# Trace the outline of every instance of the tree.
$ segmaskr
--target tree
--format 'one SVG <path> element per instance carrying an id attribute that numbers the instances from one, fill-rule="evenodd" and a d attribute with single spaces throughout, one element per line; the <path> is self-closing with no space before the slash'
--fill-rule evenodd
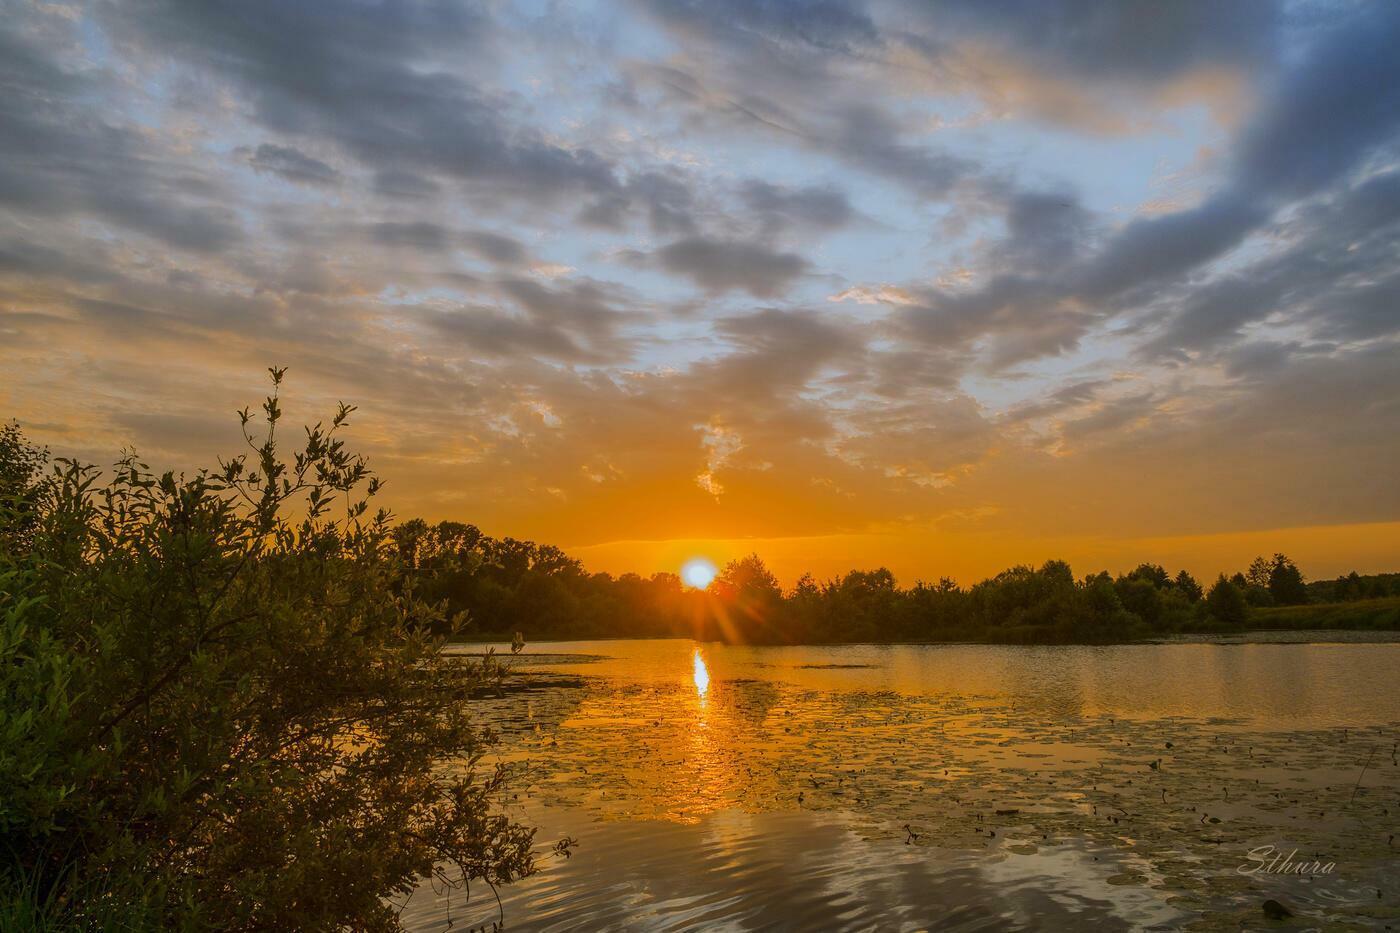
<path id="1" fill-rule="evenodd" d="M 1146 563 L 1142 563 L 1126 576 L 1133 579 L 1141 579 L 1151 583 L 1156 589 L 1163 589 L 1171 585 L 1171 579 L 1167 571 L 1161 565 Z"/>
<path id="2" fill-rule="evenodd" d="M 777 579 L 755 552 L 744 557 L 729 561 L 713 581 L 712 588 L 721 593 L 741 601 L 768 602 L 782 597 Z"/>
<path id="3" fill-rule="evenodd" d="M 895 632 L 895 604 L 899 597 L 893 574 L 886 568 L 879 568 L 873 571 L 851 571 L 828 587 L 826 594 L 831 621 L 840 628 L 832 634 L 845 641 L 859 641 L 877 639 L 885 632 Z"/>
<path id="4" fill-rule="evenodd" d="M 766 626 L 774 620 L 782 601 L 782 594 L 777 579 L 756 553 L 729 561 L 709 586 L 709 590 L 720 602 L 721 613 L 717 619 L 724 639 L 745 642 L 768 640 L 771 636 Z"/>
<path id="5" fill-rule="evenodd" d="M 1067 562 L 1055 559 L 1045 561 L 1038 573 L 1054 586 L 1064 588 L 1072 587 L 1075 581 L 1072 569 Z"/>
<path id="6" fill-rule="evenodd" d="M 1308 602 L 1307 589 L 1301 572 L 1289 558 L 1281 553 L 1276 553 L 1271 563 L 1267 586 L 1274 603 L 1278 605 L 1299 605 Z"/>
<path id="7" fill-rule="evenodd" d="M 1244 575 L 1246 581 L 1249 586 L 1267 589 L 1274 566 L 1274 562 L 1262 556 L 1256 557 L 1250 564 Z"/>
<path id="8" fill-rule="evenodd" d="M 797 580 L 787 598 L 794 601 L 804 602 L 818 598 L 819 590 L 815 580 L 810 572 L 806 572 Z"/>
<path id="9" fill-rule="evenodd" d="M 461 878 L 503 884 L 532 871 L 532 832 L 498 812 L 505 772 L 480 766 L 490 736 L 472 725 L 473 698 L 500 679 L 495 662 L 467 663 L 440 655 L 443 640 L 430 634 L 442 613 L 419 599 L 388 534 L 388 515 L 367 513 L 379 482 L 338 436 L 354 408 L 342 405 L 328 426 L 315 425 L 289 463 L 279 453 L 281 370 L 274 370 L 260 438 L 250 433 L 251 414 L 241 413 L 249 452 L 194 475 L 154 474 L 132 454 L 105 479 L 92 467 L 61 460 L 41 483 L 17 484 L 27 505 L 0 504 L 0 662 L 0 839 L 10 861 L 0 871 L 0 905 L 28 895 L 59 914 L 50 923 L 66 928 L 393 929 L 398 924 L 388 896 L 406 894 L 420 877 L 449 870 Z M 23 474 L 33 448 L 0 446 L 0 475 Z M 8 534 L 26 513 L 33 521 L 26 537 Z"/>
<path id="10" fill-rule="evenodd" d="M 1119 598 L 1124 608 L 1149 625 L 1156 626 L 1162 613 L 1162 598 L 1159 590 L 1150 577 L 1136 575 L 1123 578 L 1116 583 L 1115 587 Z"/>
<path id="11" fill-rule="evenodd" d="M 0 514 L 4 520 L 0 525 L 0 548 L 22 549 L 28 546 L 35 528 L 39 511 L 44 507 L 43 499 L 46 486 L 41 480 L 43 471 L 48 459 L 48 452 L 27 443 L 17 423 L 11 422 L 0 425 Z"/>
<path id="12" fill-rule="evenodd" d="M 1191 603 L 1196 603 L 1204 596 L 1201 586 L 1190 573 L 1183 568 L 1174 579 L 1174 585 L 1181 594 Z"/>
<path id="13" fill-rule="evenodd" d="M 1133 620 L 1119 598 L 1117 586 L 1107 572 L 1085 577 L 1081 589 L 1089 621 L 1090 635 L 1110 635 L 1128 629 Z"/>
<path id="14" fill-rule="evenodd" d="M 1208 614 L 1221 623 L 1232 626 L 1242 626 L 1247 619 L 1248 607 L 1243 594 L 1237 586 L 1221 574 L 1206 595 L 1206 606 Z"/>
<path id="15" fill-rule="evenodd" d="M 1362 598 L 1364 591 L 1362 580 L 1359 574 L 1354 570 L 1344 576 L 1339 576 L 1334 586 L 1334 599 L 1338 601 L 1352 601 Z"/>

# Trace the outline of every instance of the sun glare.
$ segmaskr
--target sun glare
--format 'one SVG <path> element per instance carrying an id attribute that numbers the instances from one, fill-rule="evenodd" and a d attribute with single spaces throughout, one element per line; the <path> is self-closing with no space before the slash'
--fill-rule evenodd
<path id="1" fill-rule="evenodd" d="M 687 585 L 697 589 L 705 589 L 716 576 L 717 570 L 714 564 L 706 558 L 696 557 L 686 562 L 681 569 L 681 575 L 683 582 Z"/>
<path id="2" fill-rule="evenodd" d="M 693 678 L 697 694 L 702 698 L 707 694 L 710 678 L 707 666 L 699 649 L 695 648 L 693 655 Z"/>

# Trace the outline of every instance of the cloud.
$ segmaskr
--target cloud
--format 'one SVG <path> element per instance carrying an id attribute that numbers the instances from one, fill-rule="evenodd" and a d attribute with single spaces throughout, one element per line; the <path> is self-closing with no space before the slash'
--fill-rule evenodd
<path id="1" fill-rule="evenodd" d="M 69 67 L 47 49 L 72 52 L 77 41 L 72 24 L 55 12 L 22 7 L 14 11 L 0 35 L 0 85 L 7 90 L 0 98 L 0 205 L 32 216 L 66 218 L 87 215 L 121 229 L 149 236 L 177 249 L 216 254 L 240 241 L 243 233 L 235 213 L 223 203 L 224 186 L 185 166 L 166 149 L 136 130 L 109 122 L 102 108 L 93 103 L 102 79 L 91 71 Z"/>
<path id="2" fill-rule="evenodd" d="M 1355 168 L 1380 145 L 1393 144 L 1400 121 L 1400 63 L 1393 51 L 1400 40 L 1400 9 L 1389 3 L 1363 6 L 1319 40 L 1302 65 L 1287 74 L 1241 137 L 1234 159 L 1235 188 L 1273 198 L 1295 198 L 1311 194 Z"/>
<path id="3" fill-rule="evenodd" d="M 249 163 L 256 171 L 273 174 L 293 183 L 327 187 L 339 184 L 341 180 L 340 173 L 325 163 L 309 156 L 294 147 L 263 143 L 250 152 L 241 150 Z"/>
<path id="4" fill-rule="evenodd" d="M 511 237 L 487 231 L 470 231 L 462 235 L 463 244 L 483 258 L 499 265 L 512 266 L 524 264 L 528 259 L 528 252 L 523 244 Z"/>
<path id="5" fill-rule="evenodd" d="M 430 198 L 441 191 L 440 185 L 428 178 L 412 172 L 392 169 L 382 169 L 375 172 L 373 187 L 375 192 L 383 196 L 396 199 L 419 200 Z"/>
<path id="6" fill-rule="evenodd" d="M 1009 271 L 1022 272 L 1033 271 L 1052 274 L 1078 258 L 1089 243 L 1092 230 L 1092 218 L 1076 196 L 1070 194 L 1027 190 L 1019 192 L 1008 199 L 1005 210 L 1006 237 L 997 243 L 992 258 L 994 264 Z"/>
<path id="7" fill-rule="evenodd" d="M 1108 240 L 1099 252 L 1075 269 L 1071 287 L 1074 292 L 1095 300 L 1109 299 L 1126 291 L 1185 274 L 1233 249 L 1269 215 L 1262 204 L 1234 196 L 1231 192 L 1213 198 L 1198 207 L 1168 214 L 1134 219 Z"/>
<path id="8" fill-rule="evenodd" d="M 507 105 L 446 64 L 466 52 L 485 55 L 496 32 L 491 19 L 475 4 L 450 2 L 396 2 L 347 10 L 316 3 L 289 5 L 271 0 L 260 0 L 232 7 L 147 0 L 109 8 L 106 21 L 117 33 L 159 54 L 179 56 L 192 67 L 211 68 L 247 101 L 258 124 L 288 138 L 315 136 L 325 139 L 377 172 L 440 175 L 482 186 L 504 187 L 515 198 L 547 201 L 575 193 L 614 191 L 619 185 L 612 166 L 590 149 L 557 146 L 541 132 L 512 122 Z"/>
<path id="9" fill-rule="evenodd" d="M 1248 83 L 1267 73 L 1276 59 L 1284 31 L 1285 12 L 1278 4 L 1257 0 L 1225 4 L 1195 0 L 1164 5 L 1138 0 L 1105 7 L 1090 0 L 1030 0 L 993 4 L 948 0 L 896 4 L 887 20 L 917 61 L 939 78 L 978 95 L 990 107 L 1092 130 L 1119 130 L 1141 124 L 1146 106 L 1164 99 L 1199 98 L 1210 107 L 1237 103 L 1222 79 Z"/>
<path id="10" fill-rule="evenodd" d="M 1245 328 L 1271 317 L 1281 324 L 1306 329 L 1322 340 L 1365 340 L 1383 338 L 1400 333 L 1400 319 L 1393 312 L 1397 283 L 1395 275 L 1379 274 L 1400 244 L 1400 174 L 1393 170 L 1368 177 L 1290 215 L 1275 227 L 1274 238 L 1282 246 L 1227 274 L 1202 281 L 1185 283 L 1170 291 L 1169 313 L 1159 316 L 1156 334 L 1141 348 L 1144 357 L 1181 351 L 1209 351 L 1239 341 Z"/>
<path id="11" fill-rule="evenodd" d="M 426 221 L 404 222 L 393 222 L 385 221 L 373 225 L 370 231 L 371 239 L 380 245 L 392 247 L 406 247 L 425 251 L 440 252 L 446 250 L 453 235 L 448 230 L 440 225 Z"/>
<path id="12" fill-rule="evenodd" d="M 426 221 L 393 222 L 384 221 L 372 225 L 369 230 L 371 240 L 381 246 L 410 249 L 428 253 L 444 253 L 451 249 L 464 249 L 495 265 L 506 266 L 520 266 L 529 262 L 529 253 L 524 245 L 512 237 L 488 231 L 454 231 L 438 224 Z"/>
<path id="13" fill-rule="evenodd" d="M 621 363 L 633 352 L 633 342 L 622 330 L 634 315 L 623 307 L 628 299 L 626 291 L 607 283 L 579 280 L 547 285 L 535 280 L 509 276 L 481 283 L 482 295 L 494 303 L 437 303 L 416 308 L 421 319 L 437 337 L 452 338 L 448 344 L 436 343 L 439 353 L 481 359 L 547 358 L 567 363 L 588 364 Z"/>
<path id="14" fill-rule="evenodd" d="M 834 230 L 846 226 L 854 217 L 854 213 L 845 194 L 835 188 L 810 186 L 798 188 L 775 185 L 760 179 L 750 179 L 740 188 L 740 194 L 747 207 L 759 217 L 762 228 L 769 234 L 789 229 L 801 232 Z"/>
<path id="15" fill-rule="evenodd" d="M 1137 218 L 1101 238 L 1097 251 L 1085 252 L 1087 220 L 1071 200 L 1062 202 L 1067 225 L 1047 228 L 1048 208 L 1060 202 L 1022 193 L 1009 199 L 1008 236 L 990 255 L 1008 270 L 991 277 L 975 291 L 953 293 L 937 289 L 905 289 L 922 297 L 917 306 L 900 308 L 894 318 L 900 333 L 930 344 L 985 345 L 985 363 L 993 369 L 1074 350 L 1089 331 L 1121 316 L 1152 308 L 1170 323 L 1143 347 L 1146 355 L 1201 349 L 1239 336 L 1243 327 L 1272 315 L 1327 315 L 1326 306 L 1350 310 L 1362 333 L 1383 334 L 1368 291 L 1351 288 L 1327 296 L 1322 288 L 1341 286 L 1357 263 L 1327 246 L 1328 234 L 1319 226 L 1308 245 L 1253 263 L 1241 274 L 1211 275 L 1212 268 L 1261 232 L 1287 202 L 1342 182 L 1384 144 L 1394 145 L 1400 126 L 1400 98 L 1386 78 L 1394 60 L 1377 53 L 1400 24 L 1400 17 L 1383 8 L 1352 19 L 1318 41 L 1308 57 L 1275 88 L 1257 115 L 1243 126 L 1225 183 L 1198 206 L 1171 213 Z M 1326 118 L 1337 134 L 1323 137 L 1303 130 L 1332 110 L 1342 115 Z M 1315 260 L 1319 249 L 1335 258 L 1330 273 Z M 1355 47 L 1357 68 L 1348 72 L 1342 63 Z M 1336 337 L 1338 324 L 1319 326 L 1319 333 Z M 1340 78 L 1339 71 L 1363 82 L 1359 88 Z M 1343 189 L 1341 201 L 1355 202 Z"/>
<path id="16" fill-rule="evenodd" d="M 880 84 L 861 69 L 873 63 L 884 41 L 873 20 L 853 3 L 833 2 L 810 4 L 766 4 L 752 10 L 739 3 L 731 14 L 723 7 L 662 1 L 643 5 L 688 51 L 663 65 L 639 63 L 629 73 L 634 81 L 658 91 L 667 103 L 694 114 L 697 128 L 762 132 L 775 142 L 821 153 L 906 185 L 927 198 L 942 198 L 960 185 L 978 182 L 981 172 L 977 163 L 909 138 L 908 126 L 878 103 Z"/>
<path id="17" fill-rule="evenodd" d="M 785 292 L 793 282 L 809 268 L 807 261 L 796 254 L 774 251 L 756 243 L 694 237 L 677 240 L 654 253 L 654 260 L 668 272 L 686 277 L 710 294 L 721 294 L 728 291 L 741 290 L 759 298 L 775 297 Z"/>

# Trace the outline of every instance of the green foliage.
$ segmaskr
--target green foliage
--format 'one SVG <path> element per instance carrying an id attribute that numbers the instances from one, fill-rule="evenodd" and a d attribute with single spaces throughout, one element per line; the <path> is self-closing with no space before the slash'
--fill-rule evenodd
<path id="1" fill-rule="evenodd" d="M 1400 596 L 1374 599 L 1320 604 L 1312 604 L 1252 610 L 1249 616 L 1250 627 L 1258 629 L 1373 630 L 1400 630 Z"/>
<path id="2" fill-rule="evenodd" d="M 1165 589 L 1172 585 L 1171 577 L 1165 569 L 1160 565 L 1145 563 L 1140 565 L 1126 576 L 1130 579 L 1146 581 L 1156 589 Z"/>
<path id="3" fill-rule="evenodd" d="M 1306 584 L 1310 602 L 1327 603 L 1377 599 L 1400 595 L 1400 573 L 1364 575 L 1352 571 L 1333 580 L 1314 581 Z"/>
<path id="4" fill-rule="evenodd" d="M 777 580 L 756 553 L 728 562 L 712 582 L 709 589 L 714 598 L 713 605 L 719 610 L 708 617 L 705 635 L 732 641 L 751 642 L 768 640 L 782 602 L 782 592 Z"/>
<path id="5" fill-rule="evenodd" d="M 1283 554 L 1279 553 L 1272 559 L 1267 586 L 1274 604 L 1280 606 L 1300 605 L 1308 602 L 1308 595 L 1302 574 L 1293 562 Z"/>
<path id="6" fill-rule="evenodd" d="M 277 370 L 273 371 L 274 391 L 262 405 L 263 435 L 249 434 L 254 417 L 241 412 L 249 452 L 191 477 L 153 473 L 131 454 L 106 478 L 88 466 L 62 460 L 42 474 L 43 456 L 11 429 L 0 436 L 0 885 L 0 923 L 37 928 L 394 929 L 392 901 L 433 871 L 503 884 L 532 871 L 532 832 L 497 812 L 504 774 L 480 763 L 491 736 L 471 723 L 472 698 L 500 677 L 494 662 L 468 663 L 442 655 L 443 638 L 460 630 L 458 622 L 423 600 L 391 540 L 388 515 L 367 513 L 378 482 L 338 436 L 353 409 L 342 405 L 329 425 L 310 427 L 289 462 L 281 456 Z"/>
<path id="7" fill-rule="evenodd" d="M 1310 598 L 1301 573 L 1291 559 L 1278 552 L 1272 558 L 1256 557 L 1243 574 L 1237 574 L 1233 580 L 1236 586 L 1241 589 L 1249 606 L 1257 608 L 1273 606 L 1295 605 L 1306 603 Z"/>
<path id="8" fill-rule="evenodd" d="M 1173 585 L 1188 603 L 1195 603 L 1202 599 L 1204 594 L 1201 586 L 1190 573 L 1182 569 L 1174 579 Z"/>
<path id="9" fill-rule="evenodd" d="M 712 585 L 716 592 L 726 594 L 738 600 L 759 603 L 771 602 L 781 597 L 781 590 L 775 577 L 756 553 L 745 557 L 729 561 L 717 576 Z"/>
<path id="10" fill-rule="evenodd" d="M 1138 617 L 1151 626 L 1155 626 L 1160 620 L 1163 610 L 1163 600 L 1158 588 L 1148 577 L 1131 576 L 1118 581 L 1116 588 L 1119 598 L 1125 609 Z"/>
<path id="11" fill-rule="evenodd" d="M 454 610 L 471 615 L 474 636 L 508 640 L 519 630 L 533 637 L 580 638 L 626 635 L 690 634 L 697 593 L 685 593 L 678 575 L 659 573 L 646 580 L 632 573 L 615 578 L 608 574 L 587 574 L 581 564 L 556 547 L 509 538 L 498 540 L 483 534 L 475 526 L 450 521 L 432 526 L 416 518 L 397 525 L 390 534 L 400 559 L 411 569 L 421 597 L 434 601 L 445 600 Z"/>
<path id="12" fill-rule="evenodd" d="M 703 639 L 756 643 L 952 641 L 1039 643 L 1124 641 L 1153 634 L 1241 628 L 1261 609 L 1326 591 L 1317 584 L 1304 585 L 1295 565 L 1284 555 L 1254 561 L 1252 573 L 1261 580 L 1265 564 L 1274 587 L 1251 585 L 1244 573 L 1236 573 L 1211 604 L 1193 575 L 1146 562 L 1116 579 L 1104 572 L 1076 582 L 1068 563 L 1051 559 L 1038 568 L 1015 566 L 966 590 L 947 578 L 901 590 L 889 570 L 855 571 L 823 582 L 805 573 L 787 594 L 780 593 L 776 579 L 756 554 L 729 563 L 708 591 L 686 590 L 674 575 L 590 575 L 555 548 L 507 539 L 496 542 L 469 525 L 410 522 L 393 531 L 406 560 L 418 568 L 420 589 L 473 616 L 477 635 L 506 639 L 522 629 L 534 638 L 684 635 Z M 1360 578 L 1354 575 L 1320 585 L 1360 593 L 1400 591 L 1400 575 Z"/>
<path id="13" fill-rule="evenodd" d="M 29 445 L 15 422 L 0 425 L 0 549 L 13 550 L 28 547 L 37 521 L 37 511 L 42 505 L 42 485 L 39 481 L 48 457 L 47 451 Z"/>
<path id="14" fill-rule="evenodd" d="M 1205 597 L 1206 610 L 1210 617 L 1225 626 L 1242 626 L 1246 620 L 1248 612 L 1248 605 L 1243 594 L 1238 586 L 1221 574 Z"/>

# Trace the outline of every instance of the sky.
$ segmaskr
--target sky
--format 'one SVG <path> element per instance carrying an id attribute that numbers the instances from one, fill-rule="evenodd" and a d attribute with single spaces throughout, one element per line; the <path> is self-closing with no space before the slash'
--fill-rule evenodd
<path id="1" fill-rule="evenodd" d="M 1283 549 L 1312 577 L 1400 569 L 1400 4 L 1345 2 L 935 2 L 621 0 L 615 3 L 0 1 L 0 412 L 58 453 L 106 464 L 132 446 L 151 464 L 193 469 L 239 449 L 237 410 L 262 398 L 268 365 L 286 366 L 286 418 L 314 423 L 342 399 L 359 406 L 347 437 L 387 482 L 381 500 L 399 516 L 471 521 L 488 533 L 560 544 L 596 571 L 676 571 L 685 559 L 760 552 L 784 579 L 886 565 L 905 583 L 949 575 L 968 583 L 1013 564 L 1065 557 L 1081 573 L 1158 561 L 1208 576 Z"/>

